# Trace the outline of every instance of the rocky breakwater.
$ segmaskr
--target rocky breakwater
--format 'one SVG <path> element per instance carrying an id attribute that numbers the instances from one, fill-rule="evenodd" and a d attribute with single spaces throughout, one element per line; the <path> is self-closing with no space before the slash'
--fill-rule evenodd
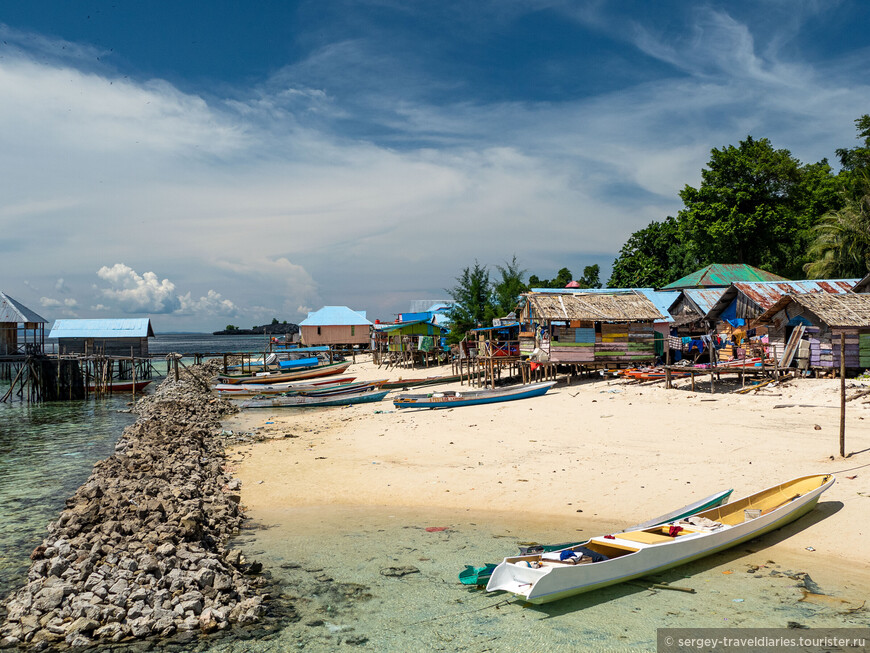
<path id="1" fill-rule="evenodd" d="M 59 518 L 48 526 L 48 536 L 33 552 L 27 583 L 4 601 L 5 620 L 0 627 L 0 648 L 86 647 L 98 642 L 119 642 L 158 637 L 188 642 L 202 634 L 260 621 L 266 609 L 266 581 L 258 576 L 259 563 L 248 564 L 238 550 L 227 550 L 228 538 L 237 532 L 244 518 L 239 503 L 240 483 L 225 473 L 219 419 L 235 407 L 210 395 L 203 381 L 212 371 L 198 366 L 177 381 L 167 378 L 154 395 L 143 398 L 134 408 L 140 419 L 124 431 L 112 456 L 96 464 L 87 482 L 69 499 Z"/>

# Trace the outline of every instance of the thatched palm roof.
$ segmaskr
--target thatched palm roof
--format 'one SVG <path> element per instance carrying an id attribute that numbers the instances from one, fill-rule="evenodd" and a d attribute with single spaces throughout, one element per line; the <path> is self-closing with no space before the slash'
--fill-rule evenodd
<path id="1" fill-rule="evenodd" d="M 803 293 L 784 296 L 760 316 L 756 319 L 756 323 L 766 323 L 777 313 L 789 304 L 794 302 L 817 316 L 822 322 L 832 327 L 870 327 L 870 294 L 846 293 L 839 294 L 819 293 Z"/>
<path id="2" fill-rule="evenodd" d="M 531 316 L 535 319 L 544 320 L 568 320 L 618 322 L 644 322 L 670 320 L 670 316 L 663 316 L 651 301 L 639 293 L 626 293 L 612 294 L 592 293 L 584 294 L 572 293 L 568 294 L 530 293 L 526 295 L 529 304 Z"/>

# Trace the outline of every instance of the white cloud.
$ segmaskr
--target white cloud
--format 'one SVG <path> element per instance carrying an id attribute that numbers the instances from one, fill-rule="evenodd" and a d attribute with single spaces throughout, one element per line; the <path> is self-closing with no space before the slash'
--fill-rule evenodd
<path id="1" fill-rule="evenodd" d="M 78 307 L 78 301 L 73 298 L 67 298 L 62 300 L 46 297 L 40 297 L 40 305 L 47 308 L 62 308 L 73 309 Z"/>
<path id="2" fill-rule="evenodd" d="M 159 314 L 186 313 L 233 315 L 238 311 L 233 302 L 222 297 L 220 293 L 210 289 L 205 296 L 194 298 L 191 292 L 181 295 L 177 292 L 175 284 L 168 279 L 161 280 L 154 272 L 146 272 L 140 275 L 130 267 L 122 263 L 117 263 L 111 267 L 103 266 L 97 271 L 97 276 L 110 284 L 110 287 L 98 289 L 103 297 L 111 300 L 121 310 L 127 313 L 142 313 Z"/>

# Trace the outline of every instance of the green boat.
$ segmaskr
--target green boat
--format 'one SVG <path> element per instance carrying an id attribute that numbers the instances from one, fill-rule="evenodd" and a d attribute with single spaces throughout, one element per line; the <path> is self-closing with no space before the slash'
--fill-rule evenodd
<path id="1" fill-rule="evenodd" d="M 684 518 L 705 510 L 719 506 L 726 502 L 734 489 L 730 489 L 712 495 L 666 514 L 627 528 L 620 532 L 640 530 Z M 467 565 L 459 575 L 460 583 L 467 585 L 486 585 L 497 564 L 488 563 L 479 567 Z M 541 545 L 533 544 L 519 547 L 522 555 L 556 551 L 583 544 L 585 540 L 581 542 L 571 542 L 552 545 Z"/>

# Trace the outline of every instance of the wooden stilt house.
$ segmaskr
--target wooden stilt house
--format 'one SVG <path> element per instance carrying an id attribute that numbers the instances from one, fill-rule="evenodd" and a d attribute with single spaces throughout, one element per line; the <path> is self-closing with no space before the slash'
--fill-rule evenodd
<path id="1" fill-rule="evenodd" d="M 870 369 L 870 294 L 858 293 L 829 294 L 825 293 L 806 293 L 783 296 L 759 317 L 754 323 L 767 326 L 770 344 L 791 358 L 785 363 L 801 368 L 826 369 L 840 369 L 841 334 L 845 335 L 845 361 L 847 370 Z"/>
<path id="2" fill-rule="evenodd" d="M 46 320 L 36 313 L 5 293 L 0 292 L 0 356 L 11 357 L 44 353 Z"/>
<path id="3" fill-rule="evenodd" d="M 139 358 L 148 356 L 148 339 L 155 336 L 150 320 L 146 318 L 134 319 L 62 319 L 56 320 L 48 337 L 57 339 L 59 354 L 102 354 L 108 356 L 133 356 Z"/>
<path id="4" fill-rule="evenodd" d="M 356 311 L 344 306 L 325 306 L 317 311 L 309 313 L 307 318 L 299 324 L 302 344 L 307 347 L 326 345 L 333 347 L 364 347 L 370 344 L 371 338 L 372 323 L 367 319 L 365 311 Z"/>
<path id="5" fill-rule="evenodd" d="M 533 292 L 525 295 L 526 300 L 521 317 L 524 332 L 535 332 L 536 346 L 554 363 L 581 364 L 585 367 L 627 367 L 643 363 L 653 363 L 656 358 L 656 341 L 654 323 L 668 319 L 654 304 L 641 293 L 574 293 L 558 294 Z"/>

